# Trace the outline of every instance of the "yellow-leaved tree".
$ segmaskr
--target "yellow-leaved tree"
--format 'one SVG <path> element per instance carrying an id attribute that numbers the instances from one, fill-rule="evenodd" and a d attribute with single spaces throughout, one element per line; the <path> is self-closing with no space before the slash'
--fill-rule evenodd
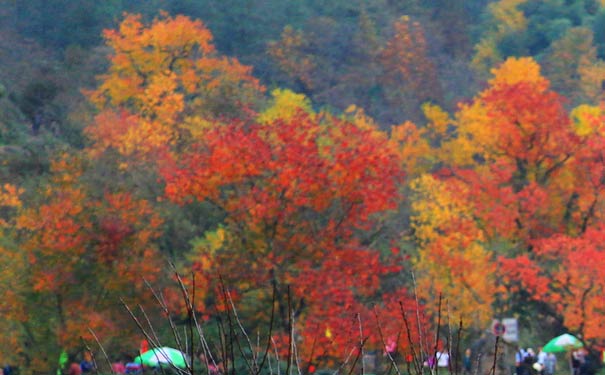
<path id="1" fill-rule="evenodd" d="M 466 185 L 452 181 L 444 182 L 426 173 L 410 183 L 413 190 L 412 217 L 412 226 L 419 249 L 418 255 L 413 259 L 419 296 L 427 301 L 427 307 L 434 315 L 438 313 L 438 300 L 440 293 L 447 302 L 446 308 L 442 308 L 442 312 L 447 312 L 449 318 L 456 321 L 462 320 L 464 325 L 476 328 L 485 327 L 492 317 L 492 306 L 495 294 L 495 265 L 491 252 L 483 246 L 485 239 L 482 231 L 474 220 L 472 203 L 468 196 L 473 194 Z"/>
<path id="2" fill-rule="evenodd" d="M 96 154 L 112 147 L 124 156 L 139 153 L 149 155 L 166 145 L 175 146 L 187 141 L 211 122 L 221 119 L 245 116 L 247 107 L 253 106 L 263 88 L 251 74 L 251 68 L 241 64 L 236 60 L 218 54 L 213 46 L 211 33 L 201 21 L 182 16 L 171 17 L 164 12 L 149 25 L 144 25 L 139 15 L 127 15 L 117 30 L 105 30 L 104 35 L 107 45 L 111 48 L 110 65 L 107 72 L 100 77 L 101 82 L 98 88 L 88 95 L 100 111 L 94 123 L 85 130 L 94 143 L 91 150 Z"/>

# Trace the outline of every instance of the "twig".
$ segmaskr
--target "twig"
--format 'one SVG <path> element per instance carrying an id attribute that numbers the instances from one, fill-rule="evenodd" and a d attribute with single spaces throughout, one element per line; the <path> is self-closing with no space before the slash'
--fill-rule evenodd
<path id="1" fill-rule="evenodd" d="M 417 353 L 415 349 L 414 341 L 411 335 L 411 331 L 408 319 L 407 314 L 404 309 L 402 302 L 400 300 L 399 304 L 406 330 L 408 342 L 411 352 L 415 371 L 418 375 L 422 373 L 423 360 L 422 355 L 422 348 L 420 348 L 420 352 Z"/>
<path id="2" fill-rule="evenodd" d="M 111 362 L 105 350 L 94 331 L 89 327 L 88 329 L 97 343 L 99 347 L 103 354 L 103 355 L 106 360 L 109 367 L 113 374 L 113 368 L 112 370 Z M 92 352 L 86 343 L 87 350 L 91 353 L 92 356 Z M 94 360 L 94 355 L 93 357 L 93 362 Z M 95 367 L 97 367 L 96 365 L 95 363 Z"/>
<path id="3" fill-rule="evenodd" d="M 194 373 L 193 362 L 194 364 L 193 357 L 194 350 L 193 337 L 194 315 L 194 300 L 189 297 L 189 293 L 180 275 L 177 270 L 175 265 L 171 262 L 170 264 L 172 268 L 178 283 L 180 289 L 186 304 L 187 314 L 189 322 L 188 325 L 189 336 L 191 344 L 191 348 L 189 351 L 189 356 L 191 359 L 190 363 L 186 363 L 186 367 L 192 375 Z M 192 275 L 193 289 L 193 298 L 195 298 L 195 274 Z M 185 334 L 185 340 L 187 337 Z"/>
<path id="4" fill-rule="evenodd" d="M 292 340 L 293 358 L 293 363 L 297 364 L 296 365 L 296 368 L 298 372 L 298 375 L 302 375 L 300 364 L 300 360 L 298 354 L 298 349 L 296 344 L 296 340 Z M 293 327 L 295 326 L 295 322 L 293 317 L 293 321 L 292 325 Z M 293 336 L 294 334 L 294 328 L 293 330 Z"/>
<path id="5" fill-rule="evenodd" d="M 287 293 L 288 299 L 287 297 L 288 309 L 288 328 L 289 332 L 288 353 L 286 375 L 290 375 L 290 371 L 292 363 L 292 344 L 294 340 L 293 335 L 292 312 L 291 299 L 290 286 L 288 285 L 287 289 Z"/>
<path id="6" fill-rule="evenodd" d="M 454 369 L 456 374 L 458 374 L 459 364 L 459 359 L 461 355 L 460 348 L 461 337 L 463 329 L 463 323 L 462 318 L 460 318 L 459 323 L 459 328 L 458 328 L 456 345 L 455 349 L 456 355 L 454 358 Z M 450 372 L 452 372 L 452 370 L 450 367 Z"/>
<path id="7" fill-rule="evenodd" d="M 234 341 L 238 346 L 242 355 L 243 353 L 240 343 L 234 330 L 233 326 L 234 326 L 231 315 L 231 310 L 229 306 L 227 306 L 228 297 L 227 296 L 227 291 L 223 280 L 222 275 L 219 275 L 221 290 L 223 297 L 223 302 L 225 306 L 225 310 L 227 311 L 227 316 L 229 332 L 229 341 L 231 344 L 228 351 L 228 355 L 225 359 L 226 367 L 225 372 L 229 373 L 228 367 L 228 363 L 230 360 L 232 367 L 231 371 L 233 375 L 235 375 L 235 352 L 233 348 Z M 246 365 L 250 368 L 249 364 L 246 360 Z M 226 342 L 225 345 L 226 348 Z"/>
<path id="8" fill-rule="evenodd" d="M 148 326 L 150 330 L 153 335 L 153 337 L 152 337 L 148 334 L 144 333 L 146 337 L 146 338 L 153 346 L 154 347 L 161 347 L 162 345 L 158 336 L 156 332 L 153 328 L 153 326 L 149 317 L 144 309 L 141 305 L 138 305 L 139 310 L 145 319 Z"/>
<path id="9" fill-rule="evenodd" d="M 351 375 L 353 372 L 357 363 L 359 360 L 361 358 L 363 363 L 363 357 L 361 357 L 362 352 L 364 346 L 366 341 L 367 341 L 367 338 L 366 338 L 362 340 L 359 345 L 360 345 L 357 351 L 357 354 L 349 371 L 348 375 Z"/>
<path id="10" fill-rule="evenodd" d="M 428 355 L 428 347 L 423 334 L 423 330 L 421 326 L 420 311 L 420 304 L 417 292 L 417 285 L 414 273 L 412 271 L 411 275 L 413 283 L 414 294 L 416 306 L 416 317 L 418 328 L 418 340 L 420 345 L 421 353 L 426 352 Z"/>
<path id="11" fill-rule="evenodd" d="M 441 322 L 442 300 L 442 295 L 443 294 L 439 293 L 438 305 L 437 324 L 435 332 L 435 338 L 433 355 L 434 361 L 434 369 L 430 369 L 433 371 L 438 375 L 438 370 L 439 366 L 437 364 L 437 354 L 439 341 L 440 331 Z"/>
<path id="12" fill-rule="evenodd" d="M 363 347 L 364 341 L 362 324 L 361 320 L 361 316 L 358 312 L 356 315 L 358 323 L 359 329 L 360 349 L 361 357 L 362 375 L 365 375 L 365 367 L 364 352 Z"/>
<path id="13" fill-rule="evenodd" d="M 181 350 L 183 346 L 182 345 L 181 340 L 174 322 L 171 317 L 170 311 L 166 303 L 161 295 L 157 293 L 154 289 L 146 279 L 144 279 L 145 284 L 146 284 L 152 293 L 158 303 L 166 315 L 167 316 L 167 320 L 169 324 L 178 349 Z"/>
<path id="14" fill-rule="evenodd" d="M 379 336 L 380 336 L 383 347 L 393 367 L 398 375 L 400 375 L 400 372 L 396 363 L 390 352 L 386 349 L 386 344 L 384 335 L 382 329 L 379 317 L 375 306 L 374 310 L 374 314 L 376 319 Z"/>
<path id="15" fill-rule="evenodd" d="M 279 363 L 280 362 L 279 358 L 279 354 L 277 346 L 272 336 L 271 338 L 271 342 L 272 342 L 275 354 L 277 366 L 277 375 L 281 375 Z"/>
<path id="16" fill-rule="evenodd" d="M 357 348 L 354 346 L 349 352 L 349 353 L 345 359 L 341 364 L 338 369 L 337 369 L 331 374 L 333 375 L 337 375 L 348 363 L 354 352 L 355 352 Z M 358 356 L 357 357 L 358 359 Z"/>
<path id="17" fill-rule="evenodd" d="M 257 360 L 253 345 L 239 318 L 238 314 L 229 291 L 225 291 L 228 303 L 229 302 L 231 310 L 240 330 L 244 336 L 248 345 L 251 350 L 252 354 L 252 365 L 245 357 L 245 355 L 241 346 L 239 340 L 237 340 L 238 346 L 240 353 L 245 360 L 245 362 L 249 369 L 252 374 L 258 374 Z"/>
<path id="18" fill-rule="evenodd" d="M 152 345 L 157 346 L 158 346 L 159 343 L 155 341 L 143 326 L 137 317 L 132 311 L 122 298 L 120 298 L 120 301 L 122 305 L 127 311 L 139 329 L 143 334 L 148 341 L 152 343 Z M 146 317 L 148 325 L 152 325 L 151 324 L 146 314 L 143 315 Z M 144 312 L 143 308 L 139 305 L 139 309 Z M 154 333 L 155 335 L 155 333 L 152 329 L 152 333 Z M 157 335 L 156 338 L 157 340 Z"/>
<path id="19" fill-rule="evenodd" d="M 489 374 L 494 375 L 495 375 L 495 370 L 497 361 L 498 349 L 500 336 L 496 336 L 496 340 L 495 344 L 494 355 L 492 366 L 490 370 Z"/>

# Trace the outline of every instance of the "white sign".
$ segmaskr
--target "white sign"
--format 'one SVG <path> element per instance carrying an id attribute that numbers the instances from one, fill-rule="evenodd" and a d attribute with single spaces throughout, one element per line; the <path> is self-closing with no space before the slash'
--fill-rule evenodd
<path id="1" fill-rule="evenodd" d="M 501 320 L 502 325 L 505 327 L 504 332 L 501 338 L 507 342 L 519 342 L 518 326 L 518 322 L 516 318 L 505 318 Z"/>

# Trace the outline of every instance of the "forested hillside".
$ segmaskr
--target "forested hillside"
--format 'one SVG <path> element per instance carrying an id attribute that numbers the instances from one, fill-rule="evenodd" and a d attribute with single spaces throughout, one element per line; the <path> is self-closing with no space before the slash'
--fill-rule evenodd
<path id="1" fill-rule="evenodd" d="M 166 317 L 171 315 L 180 331 L 194 315 L 208 331 L 208 339 L 224 340 L 224 314 L 237 305 L 237 326 L 269 343 L 271 354 L 286 359 L 295 344 L 299 371 L 337 368 L 351 353 L 389 350 L 397 359 L 422 357 L 453 343 L 450 328 L 463 327 L 456 339 L 460 348 L 473 345 L 496 318 L 516 317 L 520 325 L 520 346 L 536 346 L 565 331 L 578 335 L 592 354 L 605 347 L 605 200 L 605 2 L 596 0 L 396 1 L 195 0 L 103 1 L 34 0 L 3 2 L 0 12 L 0 187 L 1 319 L 0 359 L 28 373 L 55 371 L 61 351 L 76 359 L 89 346 L 100 344 L 110 353 L 136 352 L 142 335 L 123 306 L 139 306 L 164 342 L 174 340 Z M 195 297 L 189 312 L 176 272 Z M 162 311 L 153 293 L 160 293 L 167 309 Z M 218 356 L 228 345 L 207 347 Z M 233 372 L 244 365 L 232 359 Z M 412 343 L 427 344 L 420 353 Z"/>

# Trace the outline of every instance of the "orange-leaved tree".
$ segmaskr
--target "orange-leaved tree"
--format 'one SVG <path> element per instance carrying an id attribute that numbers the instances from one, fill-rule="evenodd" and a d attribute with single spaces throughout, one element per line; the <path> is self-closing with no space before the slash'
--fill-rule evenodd
<path id="1" fill-rule="evenodd" d="M 263 88 L 251 74 L 251 68 L 240 64 L 237 60 L 222 56 L 215 51 L 211 33 L 201 21 L 182 16 L 172 17 L 163 13 L 149 25 L 144 24 L 139 15 L 127 15 L 117 30 L 105 30 L 104 35 L 107 45 L 111 48 L 110 63 L 107 73 L 101 76 L 101 85 L 87 95 L 100 111 L 95 123 L 87 128 L 86 132 L 94 143 L 92 150 L 97 153 L 112 147 L 124 155 L 141 153 L 149 156 L 160 147 L 167 145 L 178 146 L 188 142 L 189 138 L 202 130 L 209 120 L 240 117 L 256 102 Z"/>
<path id="2" fill-rule="evenodd" d="M 209 130 L 199 144 L 161 170 L 166 182 L 166 193 L 172 200 L 183 203 L 194 200 L 211 202 L 225 212 L 224 224 L 213 237 L 212 247 L 207 240 L 201 255 L 193 258 L 193 269 L 201 273 L 209 285 L 216 283 L 217 269 L 235 299 L 247 301 L 248 305 L 261 304 L 265 311 L 271 307 L 271 285 L 276 286 L 277 331 L 287 333 L 289 319 L 293 319 L 299 357 L 308 361 L 327 357 L 340 358 L 360 343 L 360 327 L 374 347 L 381 344 L 372 305 L 377 309 L 385 335 L 397 338 L 403 327 L 398 301 L 407 309 L 413 308 L 403 289 L 381 290 L 382 276 L 396 272 L 402 267 L 389 251 L 382 254 L 372 244 L 379 242 L 381 221 L 400 202 L 399 188 L 404 176 L 397 150 L 386 134 L 369 125 L 362 126 L 324 114 L 315 114 L 301 109 L 282 118 L 263 117 L 264 122 L 254 123 L 236 122 Z M 287 340 L 277 340 L 283 349 L 287 349 Z M 212 311 L 212 306 L 198 306 L 201 310 Z"/>
<path id="3" fill-rule="evenodd" d="M 158 237 L 161 221 L 148 202 L 134 197 L 129 192 L 113 191 L 99 192 L 82 180 L 83 162 L 74 156 L 63 155 L 52 162 L 52 176 L 48 184 L 30 204 L 20 210 L 16 221 L 21 249 L 26 258 L 27 270 L 24 276 L 27 290 L 23 300 L 26 305 L 23 311 L 21 345 L 30 348 L 25 354 L 27 368 L 51 371 L 62 347 L 74 354 L 83 346 L 82 340 L 93 342 L 92 331 L 97 333 L 104 344 L 120 348 L 136 345 L 135 334 L 138 334 L 136 326 L 130 322 L 120 300 L 130 303 L 154 304 L 143 279 L 153 282 L 157 280 L 163 265 L 154 241 Z"/>
<path id="4" fill-rule="evenodd" d="M 602 317 L 605 299 L 602 264 L 605 254 L 602 244 L 605 234 L 602 223 L 588 229 L 579 235 L 557 234 L 550 237 L 533 241 L 533 252 L 529 255 L 520 255 L 514 258 L 501 258 L 502 274 L 509 293 L 526 293 L 528 299 L 543 304 L 542 312 L 556 323 L 581 336 L 588 345 L 602 346 L 605 342 Z"/>
<path id="5" fill-rule="evenodd" d="M 474 192 L 475 215 L 483 222 L 489 239 L 504 239 L 517 242 L 520 249 L 528 248 L 530 239 L 558 231 L 562 223 L 566 202 L 570 195 L 568 176 L 564 173 L 572 158 L 579 148 L 581 140 L 573 130 L 561 96 L 549 89 L 548 81 L 540 75 L 539 66 L 529 58 L 510 58 L 493 72 L 494 78 L 490 80 L 488 88 L 479 94 L 470 104 L 462 105 L 456 116 L 456 135 L 443 144 L 452 173 L 467 183 Z"/>
<path id="6" fill-rule="evenodd" d="M 26 255 L 20 250 L 15 240 L 14 223 L 17 213 L 22 208 L 22 198 L 23 190 L 11 184 L 4 184 L 0 189 L 0 255 L 3 260 L 3 267 L 0 276 L 0 290 L 2 290 L 3 297 L 0 303 L 0 311 L 3 318 L 0 322 L 0 329 L 5 333 L 0 339 L 0 354 L 7 363 L 22 364 L 23 355 L 26 354 L 26 349 L 22 344 L 21 337 L 24 332 L 22 324 L 26 322 L 26 310 L 25 293 L 27 289 L 26 277 L 28 268 Z"/>
<path id="7" fill-rule="evenodd" d="M 598 346 L 605 344 L 605 336 L 602 331 L 605 327 L 602 317 L 605 306 L 605 285 L 604 281 L 605 272 L 601 266 L 605 260 L 605 249 L 602 244 L 605 238 L 605 228 L 602 223 L 597 226 L 589 228 L 579 236 L 572 236 L 561 234 L 544 239 L 535 242 L 533 260 L 528 265 L 530 269 L 535 268 L 539 272 L 533 273 L 522 273 L 520 278 L 524 283 L 528 291 L 533 294 L 536 299 L 548 303 L 554 315 L 559 318 L 561 323 L 571 331 L 580 335 L 587 343 Z"/>
<path id="8" fill-rule="evenodd" d="M 603 293 L 601 260 L 605 251 L 601 245 L 605 231 L 603 214 L 605 186 L 605 132 L 602 108 L 582 105 L 572 111 L 573 129 L 582 141 L 582 146 L 574 155 L 568 164 L 564 173 L 568 196 L 563 217 L 559 218 L 563 223 L 557 233 L 539 238 L 531 242 L 532 250 L 530 254 L 523 254 L 513 258 L 502 258 L 500 261 L 503 267 L 505 277 L 512 288 L 527 290 L 532 299 L 545 303 L 548 307 L 548 311 L 563 325 L 582 336 L 590 344 L 603 345 L 605 338 L 602 327 Z"/>
<path id="9" fill-rule="evenodd" d="M 583 142 L 572 126 L 562 97 L 550 89 L 549 83 L 540 73 L 540 66 L 530 58 L 511 58 L 492 71 L 493 75 L 486 88 L 469 103 L 460 105 L 458 112 L 450 118 L 432 107 L 424 107 L 430 121 L 429 127 L 435 129 L 438 136 L 430 141 L 437 149 L 435 153 L 440 159 L 440 169 L 430 177 L 422 177 L 415 185 L 419 200 L 413 204 L 415 236 L 420 246 L 417 265 L 423 270 L 457 269 L 439 276 L 437 285 L 448 285 L 459 293 L 478 283 L 468 283 L 469 275 L 487 282 L 463 300 L 484 307 L 482 325 L 489 318 L 490 308 L 496 314 L 509 313 L 518 290 L 513 287 L 519 278 L 507 272 L 514 271 L 503 262 L 502 273 L 488 272 L 496 269 L 497 255 L 504 255 L 503 261 L 518 256 L 524 257 L 533 247 L 533 241 L 566 230 L 570 225 L 580 227 L 581 221 L 568 213 L 572 208 L 568 203 L 575 193 L 573 165 Z M 431 279 L 430 273 L 422 273 L 427 279 Z M 457 299 L 456 304 L 464 304 Z"/>
<path id="10" fill-rule="evenodd" d="M 394 34 L 381 51 L 379 58 L 381 69 L 379 80 L 383 88 L 384 98 L 387 104 L 402 111 L 406 118 L 417 119 L 421 117 L 421 105 L 425 102 L 442 102 L 442 94 L 435 67 L 428 55 L 428 49 L 424 31 L 420 23 L 411 19 L 407 16 L 403 16 L 393 24 Z M 399 115 L 388 120 L 397 120 Z"/>

